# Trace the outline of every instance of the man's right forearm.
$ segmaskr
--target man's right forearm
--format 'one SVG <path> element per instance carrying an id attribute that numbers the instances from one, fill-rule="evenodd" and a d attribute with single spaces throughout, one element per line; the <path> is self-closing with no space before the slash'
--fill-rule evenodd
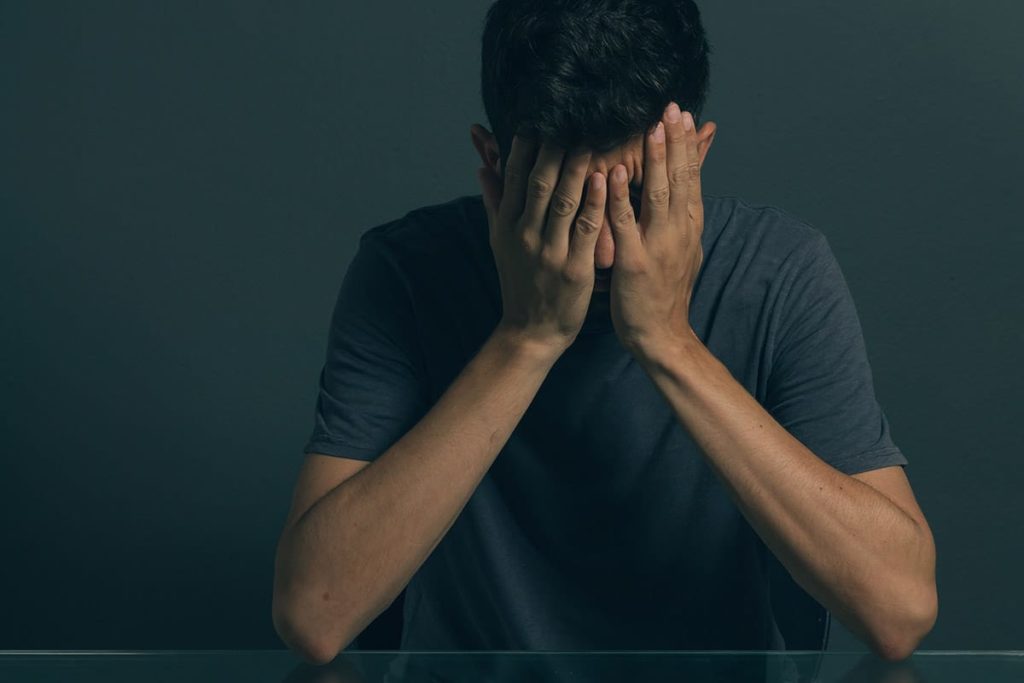
<path id="1" fill-rule="evenodd" d="M 450 528 L 522 417 L 563 348 L 526 340 L 499 327 L 425 416 L 415 426 L 374 461 L 324 496 L 283 534 L 277 550 L 277 589 L 285 604 L 289 628 L 327 658 L 332 658 L 392 603 Z"/>

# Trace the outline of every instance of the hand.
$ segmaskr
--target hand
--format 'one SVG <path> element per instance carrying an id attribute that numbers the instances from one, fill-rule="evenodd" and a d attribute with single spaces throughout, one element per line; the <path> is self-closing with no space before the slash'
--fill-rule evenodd
<path id="1" fill-rule="evenodd" d="M 490 168 L 482 167 L 477 173 L 489 222 L 490 242 L 500 281 L 503 309 L 499 327 L 529 341 L 536 341 L 563 351 L 575 340 L 586 316 L 594 285 L 594 253 L 605 210 L 605 177 L 593 172 L 588 183 L 585 203 L 581 198 L 591 155 L 591 150 L 575 151 L 566 158 L 566 151 L 545 142 L 536 152 L 537 143 L 517 135 L 513 139 L 503 182 Z M 566 166 L 560 176 L 563 158 Z"/>
<path id="2" fill-rule="evenodd" d="M 670 103 L 655 129 L 645 137 L 643 192 L 638 225 L 629 198 L 625 166 L 618 165 L 610 171 L 608 206 L 615 248 L 615 259 L 610 289 L 610 305 L 613 324 L 623 346 L 635 353 L 653 345 L 697 338 L 689 323 L 689 308 L 694 282 L 702 263 L 703 208 L 700 181 L 700 160 L 697 145 L 697 135 L 691 116 L 688 130 L 683 125 L 688 112 L 680 115 L 676 103 Z"/>

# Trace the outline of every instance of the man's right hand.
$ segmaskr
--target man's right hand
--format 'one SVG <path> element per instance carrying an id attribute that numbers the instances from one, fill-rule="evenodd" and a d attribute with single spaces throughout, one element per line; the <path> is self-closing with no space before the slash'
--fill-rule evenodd
<path id="1" fill-rule="evenodd" d="M 490 244 L 496 263 L 501 289 L 503 309 L 499 328 L 525 340 L 564 350 L 575 340 L 586 316 L 594 286 L 594 251 L 602 224 L 607 192 L 605 175 L 596 172 L 591 175 L 584 202 L 582 195 L 591 156 L 590 149 L 566 154 L 565 149 L 543 143 L 537 153 L 537 142 L 515 135 L 506 165 L 504 181 L 489 168 L 481 167 L 477 172 L 489 223 Z"/>

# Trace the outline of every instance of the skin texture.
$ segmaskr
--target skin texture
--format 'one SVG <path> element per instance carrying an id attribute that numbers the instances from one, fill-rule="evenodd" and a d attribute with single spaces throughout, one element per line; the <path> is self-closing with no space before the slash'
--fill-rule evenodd
<path id="1" fill-rule="evenodd" d="M 592 160 L 602 174 L 611 166 L 602 228 L 613 240 L 596 240 L 593 267 L 614 265 L 609 300 L 612 320 L 619 339 L 649 375 L 753 529 L 802 587 L 884 660 L 907 658 L 935 624 L 938 610 L 934 539 L 901 466 L 891 466 L 849 476 L 832 467 L 781 426 L 696 336 L 688 320 L 690 296 L 702 259 L 703 206 L 699 174 L 713 130 L 710 123 L 695 132 L 690 116 L 670 103 L 655 131 L 646 136 L 642 165 L 635 148 L 623 149 L 621 158 Z M 561 200 L 580 189 L 579 183 L 561 184 L 549 152 L 541 154 L 529 177 L 541 176 L 550 189 L 557 181 Z M 526 221 L 504 221 L 503 230 L 534 230 L 546 217 L 541 208 L 527 204 Z M 626 183 L 639 175 L 643 185 L 641 212 L 637 218 L 630 206 Z M 525 173 L 527 159 L 514 143 L 508 166 L 510 179 Z M 542 193 L 531 191 L 533 202 L 545 208 L 553 192 Z M 522 204 L 521 182 L 505 183 L 519 191 L 512 204 Z M 488 186 L 484 204 L 494 204 L 493 186 Z M 546 221 L 559 224 L 558 212 L 548 212 Z M 507 243 L 521 250 L 522 240 Z M 564 278 L 578 286 L 579 277 Z"/>
<path id="2" fill-rule="evenodd" d="M 753 528 L 799 584 L 882 657 L 899 660 L 911 653 L 936 620 L 935 549 L 931 533 L 901 467 L 890 467 L 848 476 L 829 466 L 779 425 L 697 338 L 681 315 L 694 264 L 699 263 L 698 191 L 673 192 L 668 201 L 668 215 L 686 215 L 685 222 L 663 224 L 642 206 L 638 225 L 621 209 L 629 202 L 612 188 L 609 201 L 583 208 L 592 229 L 584 234 L 586 249 L 577 247 L 574 272 L 566 279 L 565 256 L 554 252 L 541 261 L 521 247 L 515 259 L 550 271 L 540 280 L 578 291 L 570 309 L 589 302 L 594 267 L 615 265 L 609 301 L 617 301 L 616 331 L 634 340 L 632 350 Z M 275 559 L 273 621 L 284 642 L 315 664 L 328 662 L 394 600 L 451 526 L 515 428 L 564 348 L 530 339 L 501 324 L 424 417 L 372 463 L 314 453 L 307 456 Z M 685 174 L 672 173 L 670 159 L 704 159 L 714 129 L 705 125 L 698 133 L 683 133 L 666 115 L 665 179 L 690 178 L 691 161 Z M 643 180 L 648 160 L 621 154 L 570 162 L 572 194 L 582 195 L 584 172 L 603 180 L 610 167 L 621 164 L 634 180 Z M 473 140 L 497 182 L 486 182 L 485 203 L 491 221 L 498 186 L 496 144 L 474 126 Z M 504 202 L 502 227 L 540 233 L 540 220 L 519 221 L 523 201 Z M 537 290 L 535 277 L 514 278 L 516 268 L 507 268 L 510 280 L 540 300 L 560 300 L 560 294 Z M 556 308 L 526 304 L 529 315 L 554 313 L 566 325 L 581 317 Z M 683 245 L 666 260 L 661 260 L 645 241 Z M 560 248 L 568 237 L 572 206 L 555 223 Z M 542 216 L 549 198 L 535 199 L 534 214 Z M 671 325 L 658 320 L 664 309 L 678 314 Z M 612 245 L 596 238 L 605 229 Z M 681 155 L 670 147 L 691 147 Z M 508 164 L 517 157 L 515 143 Z"/>
<path id="3" fill-rule="evenodd" d="M 644 181 L 645 135 L 636 135 L 627 143 L 602 154 L 592 156 L 584 176 L 587 182 L 596 171 L 606 178 L 615 167 L 621 165 L 626 171 L 628 185 L 634 196 L 635 209 L 640 209 L 642 189 Z M 485 167 L 489 168 L 497 177 L 501 179 L 501 159 L 496 138 L 489 130 L 479 123 L 475 123 L 470 127 L 471 140 Z M 594 252 L 594 268 L 600 270 L 613 269 L 616 256 L 616 245 L 612 233 L 612 219 L 606 209 Z M 697 131 L 697 150 L 701 168 L 712 144 L 717 128 L 715 122 L 707 121 Z M 590 315 L 607 315 L 610 308 L 609 289 L 598 283 L 593 292 Z"/>

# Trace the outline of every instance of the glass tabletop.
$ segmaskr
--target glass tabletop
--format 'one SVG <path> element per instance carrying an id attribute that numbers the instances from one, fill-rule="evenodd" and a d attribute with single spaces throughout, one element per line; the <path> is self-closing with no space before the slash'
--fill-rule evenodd
<path id="1" fill-rule="evenodd" d="M 1024 651 L 918 651 L 902 662 L 887 662 L 867 652 L 760 652 L 634 651 L 610 652 L 484 652 L 344 651 L 328 664 L 313 666 L 288 650 L 203 650 L 181 651 L 158 650 L 154 651 L 0 651 L 0 680 L 5 683 L 88 682 L 196 682 L 211 681 L 353 683 L 483 682 L 580 683 L 613 681 L 627 683 L 723 681 L 760 681 L 771 683 L 814 681 L 827 682 L 940 683 L 950 681 L 1024 681 Z"/>

